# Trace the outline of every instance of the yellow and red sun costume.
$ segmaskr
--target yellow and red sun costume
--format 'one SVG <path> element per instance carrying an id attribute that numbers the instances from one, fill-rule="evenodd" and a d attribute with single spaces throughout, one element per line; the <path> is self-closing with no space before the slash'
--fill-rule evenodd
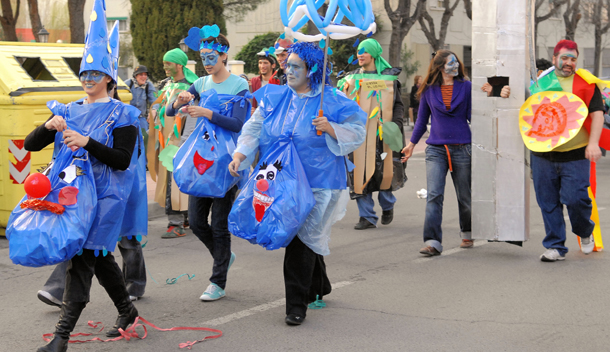
<path id="1" fill-rule="evenodd" d="M 580 69 L 574 74 L 571 86 L 572 92 L 566 92 L 553 71 L 539 79 L 538 83 L 529 88 L 532 95 L 521 107 L 519 118 L 519 126 L 522 137 L 527 148 L 535 152 L 544 152 L 555 151 L 578 135 L 583 127 L 590 133 L 591 120 L 589 116 L 588 107 L 595 91 L 596 86 L 602 91 L 610 82 L 601 80 L 585 70 Z M 595 199 L 596 189 L 596 163 L 591 162 L 589 195 L 593 206 L 591 218 L 595 224 L 594 232 L 595 252 L 603 249 L 598 211 Z M 603 129 L 599 142 L 599 146 L 610 151 L 610 130 Z"/>

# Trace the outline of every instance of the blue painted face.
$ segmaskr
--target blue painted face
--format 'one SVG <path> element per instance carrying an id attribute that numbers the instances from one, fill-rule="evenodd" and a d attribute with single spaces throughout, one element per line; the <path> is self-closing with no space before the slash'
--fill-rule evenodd
<path id="1" fill-rule="evenodd" d="M 293 53 L 289 57 L 286 64 L 286 70 L 287 84 L 296 91 L 299 92 L 307 88 L 308 84 L 307 69 L 304 61 L 300 59 L 297 55 Z"/>
<path id="2" fill-rule="evenodd" d="M 202 59 L 203 65 L 207 67 L 216 65 L 218 61 L 220 56 L 218 52 L 210 49 L 203 49 L 200 51 L 200 55 Z"/>
<path id="3" fill-rule="evenodd" d="M 458 75 L 459 71 L 459 63 L 455 55 L 452 54 L 447 57 L 446 62 L 444 69 L 445 73 L 454 77 Z"/>
<path id="4" fill-rule="evenodd" d="M 79 78 L 81 82 L 92 81 L 98 84 L 102 82 L 106 75 L 104 73 L 97 71 L 85 71 L 80 74 Z"/>

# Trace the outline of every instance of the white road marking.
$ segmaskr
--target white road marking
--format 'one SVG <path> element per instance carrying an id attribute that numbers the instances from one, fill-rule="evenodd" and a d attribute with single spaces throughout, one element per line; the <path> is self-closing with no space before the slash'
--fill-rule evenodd
<path id="1" fill-rule="evenodd" d="M 202 323 L 203 326 L 216 326 L 224 324 L 243 318 L 262 312 L 285 305 L 285 298 L 264 304 L 248 309 L 211 320 Z M 333 290 L 355 283 L 350 281 L 343 281 L 336 283 L 332 284 Z"/>
<path id="2" fill-rule="evenodd" d="M 452 249 L 446 250 L 442 252 L 441 256 L 446 256 L 454 254 L 460 252 L 464 251 L 468 251 L 470 249 L 466 249 L 457 247 Z M 434 256 L 430 257 L 424 257 L 416 259 L 412 262 L 416 263 L 422 263 L 427 262 L 434 259 L 436 257 Z M 477 247 L 485 245 L 489 243 L 487 240 L 475 240 L 474 245 L 474 247 Z"/>

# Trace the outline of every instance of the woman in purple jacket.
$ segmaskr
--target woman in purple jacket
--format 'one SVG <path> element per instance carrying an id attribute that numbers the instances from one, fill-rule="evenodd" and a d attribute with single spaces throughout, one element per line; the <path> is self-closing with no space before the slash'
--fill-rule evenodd
<path id="1" fill-rule="evenodd" d="M 431 131 L 427 141 L 426 156 L 427 200 L 424 228 L 424 238 L 425 246 L 419 253 L 429 256 L 439 255 L 443 251 L 441 226 L 446 173 L 450 171 L 456 192 L 459 206 L 459 218 L 462 241 L 461 248 L 473 247 L 471 236 L 471 133 L 469 125 L 471 118 L 471 83 L 465 75 L 462 63 L 452 51 L 440 50 L 434 56 L 429 66 L 427 74 L 417 93 L 420 103 L 417 120 L 409 144 L 402 150 L 404 162 L 412 156 L 413 150 L 426 130 L 426 126 L 431 117 Z"/>

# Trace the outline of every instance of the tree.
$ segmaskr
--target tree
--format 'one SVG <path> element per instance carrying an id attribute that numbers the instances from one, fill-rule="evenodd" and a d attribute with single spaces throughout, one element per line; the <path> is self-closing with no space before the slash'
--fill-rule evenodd
<path id="1" fill-rule="evenodd" d="M 563 15 L 566 32 L 565 38 L 574 41 L 575 39 L 575 34 L 578 23 L 582 16 L 580 10 L 580 0 L 568 0 L 566 9 Z"/>
<path id="2" fill-rule="evenodd" d="M 241 22 L 244 18 L 247 13 L 255 10 L 259 5 L 264 3 L 269 0 L 224 0 L 224 15 L 226 19 L 235 22 Z"/>
<path id="3" fill-rule="evenodd" d="M 71 43 L 84 43 L 85 39 L 84 7 L 86 0 L 68 0 L 68 10 L 70 21 L 70 27 Z"/>
<path id="4" fill-rule="evenodd" d="M 37 42 L 38 40 L 38 34 L 42 27 L 41 18 L 40 20 L 38 5 L 38 0 L 27 0 L 28 4 L 29 14 L 32 27 L 32 32 Z"/>
<path id="5" fill-rule="evenodd" d="M 464 6 L 466 13 L 467 17 L 471 20 L 472 20 L 472 0 L 464 0 Z"/>
<path id="6" fill-rule="evenodd" d="M 0 16 L 0 23 L 2 27 L 5 39 L 5 40 L 10 41 L 18 41 L 16 30 L 16 24 L 19 16 L 20 8 L 20 0 L 17 0 L 16 5 L 16 10 L 13 16 L 13 10 L 11 0 L 0 0 L 0 5 L 2 9 L 2 16 Z"/>
<path id="7" fill-rule="evenodd" d="M 162 60 L 166 52 L 177 47 L 181 39 L 186 37 L 190 28 L 216 24 L 220 27 L 222 33 L 226 34 L 225 21 L 223 15 L 223 0 L 176 0 L 171 2 L 159 0 L 131 0 L 132 10 L 130 28 L 133 40 L 134 54 L 140 63 L 146 66 L 156 80 L 165 77 Z M 189 50 L 187 54 L 191 60 L 197 60 L 198 72 L 202 67 L 200 56 L 198 51 Z"/>
<path id="8" fill-rule="evenodd" d="M 391 7 L 390 0 L 384 0 L 384 7 L 392 25 L 392 31 L 390 41 L 389 63 L 393 66 L 400 66 L 400 50 L 404 39 L 412 27 L 419 18 L 426 4 L 426 0 L 413 0 L 413 2 L 417 1 L 415 4 L 415 8 L 411 14 L 412 0 L 398 0 L 398 5 L 395 10 Z"/>
<path id="9" fill-rule="evenodd" d="M 557 15 L 560 10 L 562 6 L 568 2 L 568 0 L 535 0 L 535 12 L 534 35 L 534 43 L 538 43 L 538 27 L 539 23 L 543 22 Z M 544 8 L 548 10 L 545 14 L 542 14 L 542 10 L 545 3 L 548 3 L 548 7 Z M 536 49 L 537 51 L 537 44 Z"/>
<path id="10" fill-rule="evenodd" d="M 607 33 L 610 28 L 610 20 L 607 18 L 610 10 L 610 0 L 594 0 L 593 9 L 590 20 L 594 26 L 595 30 L 594 35 L 595 40 L 594 55 L 594 67 L 593 74 L 596 76 L 600 76 L 601 64 L 602 42 L 602 36 Z"/>
<path id="11" fill-rule="evenodd" d="M 274 46 L 276 41 L 281 33 L 273 32 L 268 32 L 268 33 L 255 36 L 249 43 L 244 46 L 235 57 L 236 61 L 237 60 L 245 61 L 244 72 L 249 73 L 258 73 L 258 61 L 257 54 L 264 49 Z"/>
<path id="12" fill-rule="evenodd" d="M 406 77 L 404 86 L 408 86 L 408 80 L 413 74 L 417 72 L 420 66 L 420 62 L 418 61 L 412 62 L 414 56 L 414 52 L 408 49 L 406 43 L 403 47 L 401 55 L 402 71 Z"/>
<path id="13" fill-rule="evenodd" d="M 435 51 L 444 48 L 446 36 L 449 22 L 460 0 L 453 0 L 455 1 L 452 6 L 449 0 L 443 0 L 444 11 L 441 19 L 439 35 L 436 38 L 434 20 L 424 7 L 418 21 L 429 43 Z"/>

